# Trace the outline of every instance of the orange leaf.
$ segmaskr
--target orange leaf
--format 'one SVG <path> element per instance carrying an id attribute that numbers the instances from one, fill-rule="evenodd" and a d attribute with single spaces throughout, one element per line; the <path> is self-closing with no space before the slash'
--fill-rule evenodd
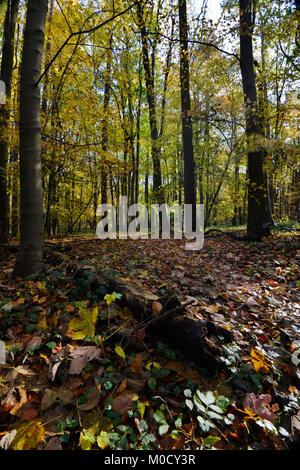
<path id="1" fill-rule="evenodd" d="M 158 314 L 162 309 L 163 307 L 161 303 L 157 301 L 154 301 L 152 304 L 152 310 L 154 314 Z"/>

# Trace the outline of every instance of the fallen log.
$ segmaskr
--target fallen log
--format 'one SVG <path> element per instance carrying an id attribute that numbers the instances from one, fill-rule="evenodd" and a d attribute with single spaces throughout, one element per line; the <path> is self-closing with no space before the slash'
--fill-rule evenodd
<path id="1" fill-rule="evenodd" d="M 233 340 L 230 332 L 205 319 L 200 320 L 185 312 L 188 304 L 181 304 L 175 295 L 161 298 L 151 293 L 134 281 L 125 281 L 109 277 L 104 273 L 93 266 L 83 264 L 60 252 L 45 248 L 46 257 L 52 264 L 59 265 L 75 276 L 81 277 L 88 270 L 92 270 L 95 276 L 90 287 L 95 290 L 104 285 L 108 292 L 116 292 L 122 294 L 122 298 L 118 301 L 122 306 L 126 306 L 130 309 L 138 323 L 135 327 L 133 334 L 138 335 L 138 330 L 146 329 L 149 334 L 167 342 L 201 367 L 213 373 L 221 364 L 220 357 L 222 353 L 222 344 Z M 153 302 L 159 302 L 162 307 L 160 311 L 154 314 Z"/>

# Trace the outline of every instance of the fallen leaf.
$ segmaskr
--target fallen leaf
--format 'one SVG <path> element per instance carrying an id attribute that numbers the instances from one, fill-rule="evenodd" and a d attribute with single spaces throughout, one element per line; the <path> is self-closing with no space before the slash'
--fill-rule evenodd
<path id="1" fill-rule="evenodd" d="M 51 450 L 55 451 L 59 450 L 63 450 L 61 444 L 60 439 L 57 437 L 54 437 L 50 438 L 46 445 L 43 449 L 44 450 Z"/>
<path id="2" fill-rule="evenodd" d="M 20 414 L 18 413 L 20 409 L 27 401 L 27 394 L 25 390 L 21 388 L 18 389 L 18 390 L 20 397 L 20 401 L 16 403 L 10 411 L 10 414 L 17 416 Z"/>
<path id="3" fill-rule="evenodd" d="M 80 318 L 75 318 L 70 321 L 68 325 L 68 329 L 72 331 L 71 335 L 72 339 L 77 340 L 83 339 L 88 336 L 93 336 L 95 333 L 95 324 L 97 320 L 98 313 L 98 309 L 96 306 L 92 311 L 82 308 L 80 310 Z"/>
<path id="4" fill-rule="evenodd" d="M 251 353 L 250 351 L 251 358 L 255 371 L 258 372 L 265 373 L 269 371 L 270 367 L 270 363 L 265 357 L 263 353 L 259 351 L 252 348 Z"/>
<path id="5" fill-rule="evenodd" d="M 74 375 L 79 375 L 88 362 L 96 358 L 100 357 L 102 353 L 101 349 L 94 346 L 85 346 L 83 347 L 77 347 L 72 351 L 70 352 L 71 362 L 69 369 L 69 374 Z"/>
<path id="6" fill-rule="evenodd" d="M 13 450 L 25 450 L 36 449 L 38 445 L 43 439 L 45 434 L 45 430 L 43 426 L 39 420 L 31 421 L 29 423 L 25 423 L 18 428 L 16 435 L 10 447 Z"/>
<path id="7" fill-rule="evenodd" d="M 132 398 L 128 396 L 118 396 L 118 397 L 114 399 L 114 404 L 113 402 L 112 409 L 116 411 L 117 411 L 122 414 L 123 413 L 126 411 L 131 409 L 132 407 Z"/>
<path id="8" fill-rule="evenodd" d="M 14 369 L 17 373 L 26 376 L 33 376 L 37 374 L 29 368 L 29 366 L 24 365 L 20 365 Z"/>
<path id="9" fill-rule="evenodd" d="M 163 307 L 161 303 L 157 301 L 153 301 L 152 306 L 152 310 L 155 315 L 159 313 L 162 309 Z"/>
<path id="10" fill-rule="evenodd" d="M 87 392 L 87 401 L 84 403 L 79 405 L 79 409 L 83 411 L 91 410 L 97 406 L 100 400 L 101 396 L 97 388 L 94 387 L 88 394 Z"/>

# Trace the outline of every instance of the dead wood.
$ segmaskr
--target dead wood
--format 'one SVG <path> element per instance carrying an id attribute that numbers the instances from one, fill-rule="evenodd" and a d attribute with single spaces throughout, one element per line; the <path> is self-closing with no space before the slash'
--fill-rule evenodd
<path id="1" fill-rule="evenodd" d="M 186 309 L 191 302 L 181 304 L 175 295 L 161 298 L 151 293 L 134 281 L 125 281 L 110 277 L 93 266 L 83 264 L 65 254 L 45 248 L 47 258 L 53 265 L 59 265 L 75 276 L 81 277 L 88 270 L 92 270 L 94 274 L 94 279 L 90 287 L 95 290 L 103 285 L 108 292 L 116 292 L 122 294 L 120 304 L 129 308 L 138 322 L 133 331 L 129 330 L 126 335 L 138 335 L 138 330 L 147 329 L 148 334 L 156 337 L 170 344 L 203 368 L 207 369 L 211 372 L 221 365 L 220 357 L 222 353 L 222 343 L 232 341 L 231 333 L 207 320 L 200 320 L 186 313 Z M 155 300 L 161 303 L 162 309 L 159 313 L 155 314 L 152 307 Z"/>

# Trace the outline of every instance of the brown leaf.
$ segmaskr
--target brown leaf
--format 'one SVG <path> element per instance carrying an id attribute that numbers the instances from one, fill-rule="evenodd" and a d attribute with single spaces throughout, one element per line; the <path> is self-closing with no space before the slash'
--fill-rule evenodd
<path id="1" fill-rule="evenodd" d="M 44 448 L 42 449 L 45 450 L 52 450 L 56 451 L 59 450 L 63 450 L 59 439 L 58 437 L 51 437 Z"/>
<path id="2" fill-rule="evenodd" d="M 91 392 L 87 394 L 87 401 L 79 406 L 79 409 L 83 411 L 91 410 L 97 406 L 100 400 L 101 396 L 97 388 L 93 388 Z"/>
<path id="3" fill-rule="evenodd" d="M 88 362 L 96 358 L 100 357 L 102 353 L 101 349 L 94 346 L 85 346 L 83 347 L 76 347 L 72 352 L 71 350 L 70 356 L 72 359 L 69 370 L 69 374 L 74 375 L 79 375 L 87 363 Z"/>
<path id="4" fill-rule="evenodd" d="M 117 411 L 122 414 L 123 413 L 126 411 L 131 409 L 132 407 L 132 398 L 128 396 L 120 396 L 115 399 L 113 404 L 112 407 L 113 410 Z"/>
<path id="5" fill-rule="evenodd" d="M 29 348 L 32 347 L 36 346 L 40 346 L 40 345 L 42 342 L 42 338 L 38 336 L 33 336 L 31 340 L 27 343 L 26 348 L 26 352 L 28 352 Z"/>
<path id="6" fill-rule="evenodd" d="M 36 373 L 32 371 L 29 367 L 29 366 L 24 365 L 20 365 L 14 369 L 18 374 L 26 376 L 32 376 L 36 375 Z"/>
<path id="7" fill-rule="evenodd" d="M 24 411 L 22 415 L 21 421 L 30 421 L 36 418 L 38 415 L 40 411 L 40 409 L 36 407 L 32 407 L 25 410 Z"/>
<path id="8" fill-rule="evenodd" d="M 17 416 L 20 414 L 18 413 L 20 409 L 27 401 L 27 394 L 25 389 L 20 388 L 18 389 L 20 397 L 20 401 L 16 403 L 10 411 L 10 414 Z"/>
<path id="9" fill-rule="evenodd" d="M 154 314 L 158 314 L 162 309 L 163 307 L 161 303 L 157 301 L 153 301 L 152 306 L 152 310 Z"/>
<path id="10" fill-rule="evenodd" d="M 117 388 L 116 393 L 116 394 L 120 393 L 126 389 L 127 385 L 127 378 L 124 378 L 121 383 L 119 387 Z"/>

